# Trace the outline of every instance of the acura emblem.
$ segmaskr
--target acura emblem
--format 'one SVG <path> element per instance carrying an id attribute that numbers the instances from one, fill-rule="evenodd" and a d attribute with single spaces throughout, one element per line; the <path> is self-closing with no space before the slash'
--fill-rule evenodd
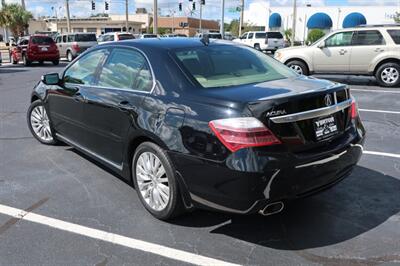
<path id="1" fill-rule="evenodd" d="M 332 96 L 329 94 L 327 94 L 324 98 L 325 105 L 327 106 L 331 106 L 332 104 Z"/>

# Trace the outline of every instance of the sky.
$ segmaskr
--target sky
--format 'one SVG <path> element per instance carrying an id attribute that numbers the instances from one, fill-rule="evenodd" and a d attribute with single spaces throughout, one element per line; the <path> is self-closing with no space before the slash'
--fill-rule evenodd
<path id="1" fill-rule="evenodd" d="M 91 10 L 91 0 L 70 0 L 70 13 L 71 17 L 87 17 L 93 14 L 104 12 L 104 1 L 108 1 L 110 7 L 109 14 L 124 14 L 125 10 L 125 0 L 95 0 L 96 10 L 94 11 Z M 57 10 L 58 17 L 65 16 L 64 0 L 25 0 L 26 8 L 33 13 L 35 17 L 42 16 L 54 16 Z M 296 0 L 299 6 L 310 4 L 313 6 L 346 6 L 385 5 L 392 5 L 396 6 L 400 5 L 400 0 Z M 167 15 L 175 12 L 175 16 L 191 16 L 199 17 L 198 6 L 198 0 L 196 0 L 196 11 L 191 12 L 191 7 L 192 3 L 187 0 L 158 0 L 159 13 L 162 15 Z M 221 0 L 205 0 L 206 4 L 203 7 L 203 18 L 216 19 L 220 18 L 221 8 Z M 238 18 L 240 13 L 233 10 L 240 5 L 240 0 L 225 0 L 225 16 L 227 21 Z M 136 8 L 144 7 L 151 13 L 153 0 L 128 0 L 129 12 L 131 14 L 135 13 Z M 266 4 L 270 3 L 271 8 L 274 6 L 292 6 L 293 0 L 245 0 L 245 10 L 248 10 L 250 4 L 256 2 L 262 2 Z M 6 0 L 6 3 L 20 3 L 20 0 Z M 183 6 L 183 11 L 179 13 L 178 8 L 179 1 Z"/>

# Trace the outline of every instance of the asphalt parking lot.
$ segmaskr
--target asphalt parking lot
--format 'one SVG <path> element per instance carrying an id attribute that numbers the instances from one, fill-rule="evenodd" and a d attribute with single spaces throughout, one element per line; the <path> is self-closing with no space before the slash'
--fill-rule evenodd
<path id="1" fill-rule="evenodd" d="M 360 108 L 360 114 L 367 130 L 367 138 L 362 159 L 350 177 L 329 190 L 315 196 L 289 204 L 282 213 L 267 217 L 259 215 L 243 216 L 229 215 L 204 211 L 196 211 L 167 223 L 156 220 L 142 206 L 132 186 L 123 182 L 118 176 L 68 146 L 43 146 L 31 136 L 26 124 L 26 113 L 32 88 L 42 74 L 60 71 L 66 64 L 62 63 L 56 67 L 51 64 L 29 67 L 5 65 L 0 68 L 0 265 L 168 265 L 185 264 L 222 265 L 230 263 L 249 265 L 300 265 L 357 265 L 400 264 L 400 88 L 392 89 L 378 87 L 372 78 L 337 76 L 321 76 L 349 84 Z"/>

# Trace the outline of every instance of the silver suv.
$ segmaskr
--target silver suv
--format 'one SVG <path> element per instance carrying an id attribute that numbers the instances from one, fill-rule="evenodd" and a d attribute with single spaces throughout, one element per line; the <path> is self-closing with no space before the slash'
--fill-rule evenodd
<path id="1" fill-rule="evenodd" d="M 313 73 L 340 74 L 373 75 L 381 86 L 394 87 L 400 85 L 400 25 L 378 25 L 374 26 L 362 26 L 355 28 L 350 28 L 336 31 L 328 34 L 308 47 L 292 47 L 278 50 L 275 54 L 275 58 L 293 69 L 300 74 L 308 75 Z"/>
<path id="2" fill-rule="evenodd" d="M 93 46 L 97 45 L 96 33 L 71 33 L 69 34 L 64 34 L 56 36 L 56 43 L 60 53 L 60 57 L 66 57 L 68 61 L 71 61 L 80 54 L 89 48 Z"/>

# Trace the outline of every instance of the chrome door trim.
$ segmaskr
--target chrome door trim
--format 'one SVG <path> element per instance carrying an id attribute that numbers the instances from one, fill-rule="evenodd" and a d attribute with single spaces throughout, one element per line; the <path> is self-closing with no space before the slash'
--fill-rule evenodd
<path id="1" fill-rule="evenodd" d="M 306 120 L 322 116 L 326 116 L 337 112 L 345 109 L 351 106 L 352 100 L 353 99 L 348 99 L 348 100 L 341 102 L 331 106 L 302 112 L 296 113 L 280 116 L 270 118 L 272 122 L 277 123 L 286 123 L 295 122 L 299 121 Z"/>
<path id="2" fill-rule="evenodd" d="M 121 171 L 123 170 L 123 166 L 122 164 L 118 164 L 113 162 L 94 152 L 89 150 L 88 149 L 73 141 L 63 136 L 58 133 L 56 133 L 56 137 L 60 139 L 62 141 L 66 143 L 71 146 L 75 147 L 83 152 L 95 157 L 106 163 L 111 166 Z"/>

